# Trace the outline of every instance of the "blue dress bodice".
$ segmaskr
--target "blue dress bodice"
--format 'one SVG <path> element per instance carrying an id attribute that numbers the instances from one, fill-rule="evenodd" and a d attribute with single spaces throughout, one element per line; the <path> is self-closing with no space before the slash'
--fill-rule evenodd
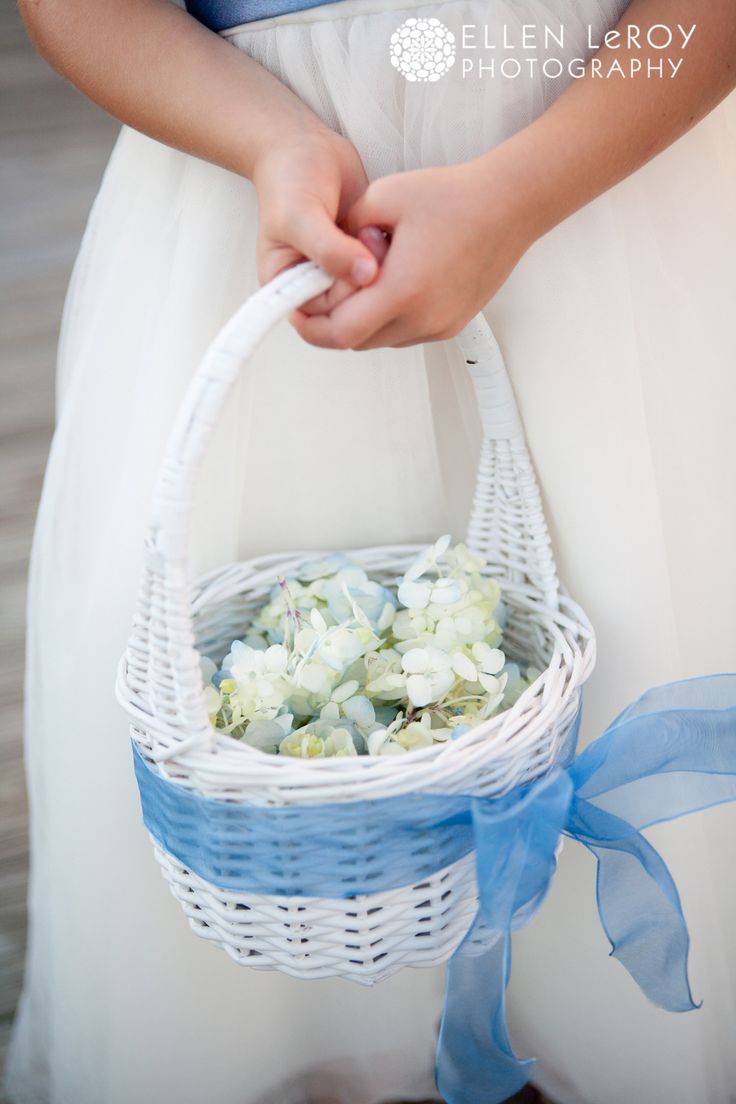
<path id="1" fill-rule="evenodd" d="M 187 0 L 186 8 L 193 16 L 212 30 L 221 31 L 242 24 L 319 6 L 326 3 L 334 3 L 338 0 Z"/>

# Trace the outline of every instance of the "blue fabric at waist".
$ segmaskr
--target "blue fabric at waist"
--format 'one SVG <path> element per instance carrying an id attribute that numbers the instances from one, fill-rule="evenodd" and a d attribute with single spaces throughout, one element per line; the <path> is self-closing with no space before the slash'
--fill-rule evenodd
<path id="1" fill-rule="evenodd" d="M 246 23 L 277 16 L 330 3 L 334 3 L 338 0 L 187 0 L 186 8 L 195 18 L 214 31 L 220 31 Z"/>

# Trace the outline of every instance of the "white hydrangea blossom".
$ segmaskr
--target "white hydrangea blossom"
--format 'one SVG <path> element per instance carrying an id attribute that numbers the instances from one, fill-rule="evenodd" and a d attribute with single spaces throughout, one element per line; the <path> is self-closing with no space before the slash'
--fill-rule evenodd
<path id="1" fill-rule="evenodd" d="M 443 536 L 418 557 L 392 586 L 368 576 L 365 570 L 339 553 L 302 566 L 296 578 L 280 579 L 240 641 L 234 641 L 219 670 L 210 659 L 201 660 L 207 708 L 215 727 L 261 751 L 306 758 L 401 755 L 458 737 L 502 708 L 512 705 L 540 673 L 509 662 L 500 647 L 505 616 L 498 583 L 487 575 L 484 559 L 461 544 L 451 547 L 449 536 Z"/>

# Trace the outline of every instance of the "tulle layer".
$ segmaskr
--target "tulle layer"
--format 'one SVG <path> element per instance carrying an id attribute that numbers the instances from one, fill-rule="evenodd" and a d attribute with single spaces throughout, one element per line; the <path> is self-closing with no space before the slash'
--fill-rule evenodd
<path id="1" fill-rule="evenodd" d="M 125 721 L 111 694 L 136 592 L 151 489 L 173 413 L 200 356 L 217 327 L 255 287 L 256 202 L 250 183 L 123 128 L 94 205 L 68 296 L 59 357 L 59 416 L 40 512 L 31 573 L 27 740 L 34 855 L 29 973 L 10 1063 L 12 1098 L 21 1104 L 121 1104 L 155 1097 L 167 1104 L 302 1104 L 313 1100 L 358 1104 L 431 1095 L 432 1044 L 443 990 L 439 973 L 408 973 L 367 992 L 335 982 L 304 987 L 285 977 L 241 971 L 191 935 L 157 872 L 139 816 Z M 736 547 L 734 322 L 736 229 L 734 103 L 731 99 L 665 155 L 534 245 L 487 311 L 511 371 L 547 506 L 562 576 L 597 626 L 600 661 L 586 692 L 586 731 L 591 735 L 648 685 L 732 667 Z M 369 353 L 327 353 L 302 345 L 286 326 L 267 340 L 233 398 L 201 477 L 194 535 L 196 566 L 204 569 L 259 552 L 423 540 L 448 530 L 460 537 L 471 494 L 478 434 L 471 392 L 451 344 Z M 713 875 L 734 837 L 734 813 L 726 808 L 657 839 L 681 891 L 693 938 L 693 979 L 709 998 L 699 1016 L 676 1020 L 645 1007 L 604 956 L 590 900 L 590 869 L 567 848 L 545 914 L 520 938 L 511 997 L 517 1050 L 537 1053 L 541 1078 L 568 1104 L 617 1104 L 624 1099 L 726 1104 L 736 1083 L 732 1038 L 736 967 L 729 934 L 736 923 L 736 893 Z M 398 8 L 380 0 L 349 0 L 248 28 L 231 36 L 355 142 L 371 175 L 474 157 L 531 120 L 560 89 L 560 82 L 443 79 L 423 86 L 405 83 L 387 61 L 388 38 L 401 20 L 422 10 L 452 27 L 498 19 L 604 26 L 614 21 L 620 3 L 452 0 Z"/>
<path id="2" fill-rule="evenodd" d="M 572 79 L 566 67 L 572 59 L 590 57 L 590 44 L 615 23 L 629 0 L 509 0 L 429 0 L 413 0 L 397 5 L 388 0 L 349 0 L 336 6 L 328 5 L 246 25 L 225 32 L 229 39 L 282 80 L 327 123 L 357 144 L 370 178 L 406 169 L 463 162 L 495 146 L 541 114 Z M 456 53 L 454 67 L 435 83 L 403 81 L 390 65 L 390 37 L 406 18 L 436 18 L 455 35 Z M 523 26 L 533 27 L 534 48 L 524 51 L 525 65 L 519 77 L 504 77 L 499 69 L 501 60 L 519 55 Z M 560 76 L 544 76 L 541 63 L 558 58 L 566 66 Z M 535 57 L 538 63 L 530 73 L 527 57 Z M 496 60 L 496 76 L 490 75 L 490 62 Z M 549 65 L 551 75 L 558 67 Z"/>

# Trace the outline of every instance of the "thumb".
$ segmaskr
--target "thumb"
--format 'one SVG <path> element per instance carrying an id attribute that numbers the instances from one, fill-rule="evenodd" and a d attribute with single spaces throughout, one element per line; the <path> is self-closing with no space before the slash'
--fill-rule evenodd
<path id="1" fill-rule="evenodd" d="M 322 206 L 314 206 L 300 213 L 292 226 L 291 244 L 306 257 L 316 262 L 331 275 L 338 279 L 344 279 L 357 286 L 366 286 L 372 282 L 378 272 L 378 263 L 370 250 L 364 244 L 340 229 Z"/>
<path id="2" fill-rule="evenodd" d="M 380 178 L 370 185 L 349 209 L 344 221 L 346 230 L 357 237 L 369 226 L 374 226 L 390 232 L 400 217 L 401 211 L 396 191 L 391 178 Z"/>

